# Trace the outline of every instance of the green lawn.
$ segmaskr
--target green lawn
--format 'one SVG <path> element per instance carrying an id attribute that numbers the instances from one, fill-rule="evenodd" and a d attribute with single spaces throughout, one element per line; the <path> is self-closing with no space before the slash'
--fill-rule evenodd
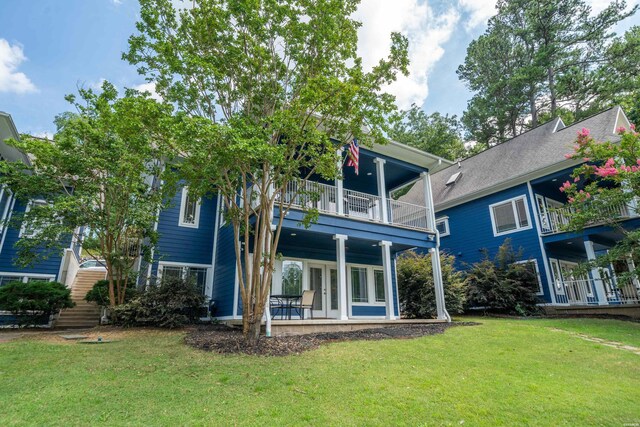
<path id="1" fill-rule="evenodd" d="M 101 346 L 81 345 L 31 338 L 0 344 L 0 425 L 258 425 L 506 425 L 620 425 L 640 422 L 640 355 L 590 342 L 552 328 L 582 333 L 638 345 L 640 325 L 616 321 L 594 320 L 510 320 L 480 319 L 482 326 L 450 328 L 445 334 L 410 340 L 334 343 L 296 357 L 270 358 L 247 356 L 223 356 L 202 352 L 183 346 L 181 332 L 132 331 L 118 342 Z"/>

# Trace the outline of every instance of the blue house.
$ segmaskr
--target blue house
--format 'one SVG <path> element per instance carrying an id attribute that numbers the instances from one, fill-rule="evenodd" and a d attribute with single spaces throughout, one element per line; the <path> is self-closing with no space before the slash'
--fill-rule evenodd
<path id="1" fill-rule="evenodd" d="M 42 201 L 33 200 L 26 204 L 17 201 L 10 188 L 0 186 L 0 286 L 8 282 L 20 280 L 25 282 L 31 280 L 61 280 L 63 273 L 63 255 L 52 256 L 27 268 L 22 268 L 16 265 L 15 261 L 17 253 L 15 244 L 25 232 L 22 228 L 8 227 L 6 223 L 14 217 L 23 213 L 33 205 Z M 29 157 L 13 147 L 6 145 L 5 140 L 10 138 L 15 139 L 20 138 L 9 113 L 0 112 L 0 161 L 29 163 Z"/>
<path id="2" fill-rule="evenodd" d="M 577 133 L 585 127 L 596 140 L 619 141 L 616 129 L 621 126 L 629 128 L 630 124 L 621 108 L 615 107 L 567 127 L 560 118 L 554 120 L 433 174 L 432 181 L 437 227 L 441 240 L 442 249 L 455 256 L 457 267 L 462 269 L 482 259 L 486 250 L 492 257 L 507 238 L 511 239 L 513 248 L 523 248 L 521 263 L 528 264 L 537 275 L 541 302 L 558 307 L 633 304 L 640 302 L 640 282 L 621 283 L 617 276 L 622 272 L 635 269 L 636 260 L 631 259 L 605 269 L 594 269 L 587 276 L 572 272 L 578 263 L 593 259 L 613 246 L 622 236 L 620 231 L 607 226 L 594 224 L 580 232 L 565 232 L 562 227 L 568 220 L 567 198 L 559 189 L 562 183 L 568 180 L 572 171 L 581 162 L 565 158 L 565 154 L 572 152 Z M 623 226 L 628 229 L 638 227 L 640 220 L 633 206 L 610 206 L 611 210 L 625 220 Z M 406 201 L 419 204 L 423 200 L 421 188 L 419 184 L 402 198 Z"/>
<path id="3" fill-rule="evenodd" d="M 342 179 L 330 182 L 317 177 L 312 180 L 291 182 L 286 197 L 293 197 L 293 209 L 284 217 L 278 252 L 282 255 L 277 262 L 271 294 L 300 294 L 305 290 L 315 290 L 312 313 L 314 319 L 345 321 L 370 319 L 391 320 L 400 318 L 396 272 L 396 257 L 403 251 L 416 248 L 437 254 L 438 244 L 435 229 L 435 218 L 430 195 L 430 173 L 450 165 L 448 161 L 395 142 L 386 145 L 360 150 L 359 175 L 350 167 L 344 167 Z M 194 278 L 205 294 L 215 305 L 215 318 L 228 321 L 241 319 L 241 305 L 232 226 L 223 220 L 221 199 L 215 195 L 200 200 L 191 196 L 187 187 L 183 187 L 175 196 L 171 207 L 160 212 L 157 226 L 160 236 L 152 264 L 144 267 L 143 278 L 173 276 Z M 423 183 L 423 203 L 415 204 L 400 201 L 397 195 L 417 182 Z M 320 212 L 318 221 L 307 228 L 301 226 L 305 208 L 314 207 Z M 320 194 L 318 201 L 297 194 L 301 186 Z M 438 302 L 438 318 L 447 319 L 443 296 Z M 280 219 L 277 207 L 274 213 L 274 224 Z M 442 294 L 441 281 L 438 277 L 438 293 Z"/>

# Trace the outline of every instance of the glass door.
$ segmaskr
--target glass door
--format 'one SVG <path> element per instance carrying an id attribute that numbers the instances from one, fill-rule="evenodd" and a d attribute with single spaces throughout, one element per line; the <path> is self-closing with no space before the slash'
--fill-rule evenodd
<path id="1" fill-rule="evenodd" d="M 325 271 L 325 267 L 320 265 L 309 265 L 309 289 L 315 291 L 313 302 L 313 318 L 326 318 L 327 315 L 326 310 L 326 298 Z"/>

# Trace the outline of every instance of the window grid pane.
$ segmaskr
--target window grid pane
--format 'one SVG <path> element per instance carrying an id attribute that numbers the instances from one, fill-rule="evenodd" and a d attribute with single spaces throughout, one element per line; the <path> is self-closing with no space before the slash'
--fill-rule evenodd
<path id="1" fill-rule="evenodd" d="M 365 268 L 353 267 L 351 269 L 352 295 L 352 302 L 368 302 L 367 289 L 367 271 Z"/>
<path id="2" fill-rule="evenodd" d="M 374 270 L 375 294 L 376 298 L 376 302 L 384 302 L 386 301 L 384 281 L 384 274 L 382 270 Z"/>
<path id="3" fill-rule="evenodd" d="M 187 279 L 191 280 L 195 283 L 202 294 L 204 294 L 206 288 L 207 270 L 206 268 L 202 268 L 189 267 L 187 270 Z"/>
<path id="4" fill-rule="evenodd" d="M 303 266 L 302 262 L 294 261 L 283 261 L 282 284 L 282 292 L 286 295 L 302 295 L 302 274 Z"/>
<path id="5" fill-rule="evenodd" d="M 515 201 L 515 203 L 518 215 L 519 223 L 520 228 L 527 227 L 528 227 L 528 221 L 526 212 L 526 208 L 524 203 L 524 199 L 519 199 Z"/>
<path id="6" fill-rule="evenodd" d="M 516 220 L 514 216 L 513 206 L 511 202 L 507 202 L 507 203 L 492 207 L 495 221 L 496 232 L 500 233 L 516 229 L 517 225 Z"/>
<path id="7" fill-rule="evenodd" d="M 195 224 L 196 220 L 197 203 L 197 199 L 194 199 L 187 190 L 186 195 L 184 213 L 182 220 L 184 224 Z"/>
<path id="8" fill-rule="evenodd" d="M 445 221 L 438 221 L 440 222 L 436 222 L 436 228 L 440 234 L 446 234 L 446 226 Z"/>

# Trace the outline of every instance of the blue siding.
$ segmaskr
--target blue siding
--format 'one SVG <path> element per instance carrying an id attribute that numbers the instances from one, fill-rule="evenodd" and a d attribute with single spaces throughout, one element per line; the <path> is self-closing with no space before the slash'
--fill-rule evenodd
<path id="1" fill-rule="evenodd" d="M 365 317 L 380 316 L 386 316 L 386 307 L 378 305 L 376 306 L 352 306 L 352 316 L 355 317 L 361 316 Z"/>
<path id="2" fill-rule="evenodd" d="M 542 254 L 534 217 L 535 213 L 532 201 L 529 196 L 527 184 L 522 184 L 503 191 L 444 210 L 437 212 L 436 217 L 449 216 L 450 235 L 441 238 L 441 250 L 455 256 L 456 262 L 456 267 L 463 270 L 469 268 L 471 264 L 481 261 L 483 257 L 483 249 L 487 250 L 491 259 L 495 256 L 499 248 L 507 238 L 511 239 L 514 250 L 523 249 L 522 260 L 533 259 L 537 260 L 545 300 L 550 301 L 550 297 Z M 493 231 L 489 206 L 518 196 L 526 196 L 527 204 L 532 228 L 495 237 Z"/>
<path id="3" fill-rule="evenodd" d="M 182 190 L 179 190 L 173 199 L 171 205 L 160 213 L 158 224 L 158 232 L 160 236 L 154 257 L 156 261 L 178 262 L 211 265 L 215 222 L 215 214 L 217 203 L 217 197 L 206 197 L 202 199 L 201 206 L 199 224 L 198 228 L 179 227 L 179 218 Z M 158 269 L 156 264 L 154 270 Z"/>
<path id="4" fill-rule="evenodd" d="M 216 316 L 220 317 L 233 315 L 233 306 L 235 282 L 236 265 L 236 261 L 234 245 L 233 228 L 228 225 L 218 230 L 218 237 L 212 298 L 216 304 Z"/>
<path id="5" fill-rule="evenodd" d="M 15 245 L 19 239 L 19 228 L 9 228 L 6 232 L 6 237 L 0 253 L 0 272 L 4 272 L 32 274 L 44 274 L 56 276 L 57 280 L 61 263 L 63 251 L 62 249 L 53 252 L 49 252 L 47 258 L 32 265 L 26 268 L 22 268 L 15 265 L 15 261 L 17 256 L 17 252 Z M 16 201 L 13 211 L 15 213 L 24 213 L 26 205 Z"/>

